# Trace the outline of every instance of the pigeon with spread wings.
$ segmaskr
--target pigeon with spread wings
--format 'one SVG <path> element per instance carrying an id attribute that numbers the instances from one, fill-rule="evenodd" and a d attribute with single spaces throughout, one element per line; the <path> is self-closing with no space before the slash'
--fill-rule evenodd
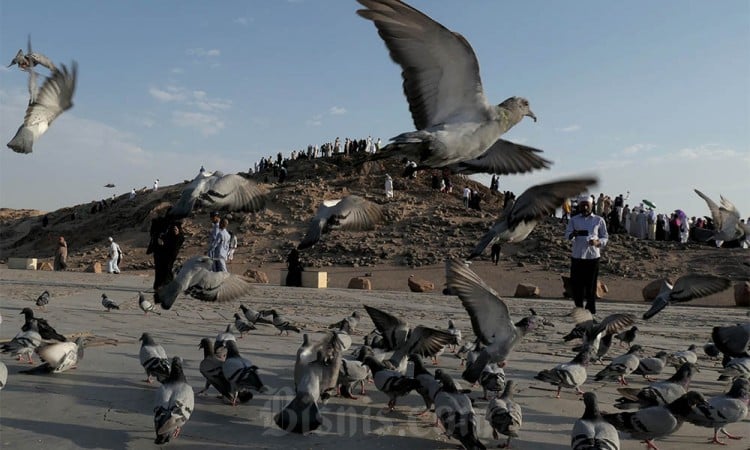
<path id="1" fill-rule="evenodd" d="M 297 248 L 301 250 L 311 247 L 320 240 L 322 235 L 327 233 L 332 229 L 339 228 L 343 230 L 354 231 L 371 230 L 379 223 L 383 221 L 384 216 L 380 205 L 355 195 L 350 195 L 338 200 L 326 200 L 319 207 L 309 225 L 305 236 Z"/>

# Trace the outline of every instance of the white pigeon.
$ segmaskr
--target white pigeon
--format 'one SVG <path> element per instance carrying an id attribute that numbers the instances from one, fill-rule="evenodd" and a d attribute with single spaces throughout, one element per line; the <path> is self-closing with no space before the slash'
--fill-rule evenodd
<path id="1" fill-rule="evenodd" d="M 522 241 L 532 232 L 538 222 L 549 216 L 568 198 L 574 197 L 585 191 L 591 186 L 597 183 L 597 178 L 573 178 L 533 186 L 525 191 L 513 202 L 507 202 L 500 218 L 483 237 L 468 257 L 470 259 L 480 255 L 491 242 L 513 243 Z"/>
<path id="2" fill-rule="evenodd" d="M 643 319 L 648 320 L 673 302 L 686 302 L 693 299 L 708 296 L 723 291 L 731 286 L 731 281 L 724 277 L 720 277 L 712 275 L 692 274 L 688 274 L 677 279 L 673 287 L 665 281 L 664 281 L 658 295 L 653 301 L 651 306 L 647 312 L 643 314 Z"/>
<path id="3" fill-rule="evenodd" d="M 266 195 L 256 182 L 239 174 L 227 174 L 220 178 L 206 191 L 200 195 L 200 204 L 205 207 L 211 208 L 215 210 L 225 210 L 235 212 L 255 212 L 259 211 L 265 207 Z"/>
<path id="4" fill-rule="evenodd" d="M 179 295 L 185 293 L 196 299 L 213 302 L 226 302 L 241 298 L 252 291 L 252 283 L 246 278 L 226 272 L 213 272 L 213 259 L 206 256 L 195 256 L 186 261 L 174 279 L 169 283 L 158 289 L 158 301 L 164 309 L 170 309 Z"/>
<path id="5" fill-rule="evenodd" d="M 166 444 L 172 438 L 178 438 L 182 428 L 188 421 L 194 410 L 194 393 L 192 388 L 187 382 L 183 372 L 182 361 L 179 357 L 173 357 L 169 376 L 159 388 L 157 392 L 154 410 L 154 423 L 156 435 L 155 444 Z"/>
<path id="6" fill-rule="evenodd" d="M 740 214 L 735 205 L 727 199 L 722 196 L 720 201 L 721 205 L 717 204 L 707 196 L 697 189 L 693 189 L 697 194 L 706 201 L 712 216 L 713 223 L 715 230 L 711 238 L 715 240 L 718 248 L 724 242 L 728 242 L 743 238 L 747 239 L 750 234 L 750 224 L 740 222 Z"/>
<path id="7" fill-rule="evenodd" d="M 40 136 L 45 133 L 53 121 L 65 111 L 73 107 L 72 98 L 76 87 L 77 63 L 73 61 L 70 72 L 64 64 L 60 70 L 53 72 L 45 81 L 36 97 L 27 108 L 23 124 L 19 128 L 15 135 L 7 145 L 15 152 L 27 154 L 33 152 L 33 145 Z"/>
<path id="8" fill-rule="evenodd" d="M 310 222 L 305 236 L 300 243 L 297 248 L 301 250 L 312 246 L 320 240 L 322 235 L 327 233 L 334 229 L 339 229 L 347 231 L 355 231 L 372 230 L 379 223 L 383 221 L 384 217 L 381 206 L 354 194 L 341 199 L 333 200 L 325 200 L 318 208 L 313 218 Z"/>
<path id="9" fill-rule="evenodd" d="M 496 291 L 489 286 L 472 271 L 465 262 L 455 259 L 449 259 L 446 263 L 446 273 L 447 285 L 450 290 L 457 294 L 470 317 L 473 331 L 478 340 L 484 345 L 476 359 L 473 363 L 468 365 L 462 376 L 467 381 L 473 383 L 478 380 L 482 371 L 487 364 L 492 362 L 497 363 L 502 367 L 513 348 L 518 344 L 527 332 L 541 325 L 542 317 L 534 315 L 526 318 L 515 324 L 511 321 L 508 308 Z"/>
<path id="10" fill-rule="evenodd" d="M 356 11 L 360 16 L 373 22 L 390 53 L 391 58 L 402 67 L 403 86 L 416 131 L 403 133 L 391 139 L 393 143 L 377 153 L 375 157 L 387 157 L 393 153 L 415 159 L 421 167 L 450 167 L 454 172 L 511 174 L 549 167 L 550 162 L 538 156 L 539 150 L 500 139 L 502 135 L 526 116 L 536 119 L 525 98 L 511 97 L 499 105 L 490 105 L 484 95 L 476 56 L 470 45 L 463 36 L 446 28 L 418 10 L 398 0 L 357 0 L 367 8 Z"/>
<path id="11" fill-rule="evenodd" d="M 53 373 L 60 373 L 77 367 L 78 360 L 83 359 L 84 351 L 84 338 L 80 335 L 75 342 L 68 341 L 64 342 L 56 342 L 38 347 L 36 351 L 44 363 L 32 369 L 20 371 L 22 373 L 32 374 Z"/>
<path id="12" fill-rule="evenodd" d="M 585 410 L 583 414 L 575 423 L 571 432 L 571 450 L 590 450 L 594 449 L 605 450 L 620 450 L 620 445 L 619 436 L 617 431 L 614 426 L 604 420 L 599 409 L 596 394 L 592 392 L 588 392 L 583 395 L 583 399 L 585 406 Z"/>
<path id="13" fill-rule="evenodd" d="M 142 292 L 139 292 L 139 296 L 138 301 L 139 307 L 144 313 L 145 316 L 149 313 L 154 313 L 158 315 L 162 314 L 156 310 L 154 303 L 148 300 Z"/>

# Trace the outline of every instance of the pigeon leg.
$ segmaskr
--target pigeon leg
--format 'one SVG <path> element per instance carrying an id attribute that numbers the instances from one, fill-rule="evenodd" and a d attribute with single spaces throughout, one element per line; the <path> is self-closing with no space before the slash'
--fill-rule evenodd
<path id="1" fill-rule="evenodd" d="M 618 380 L 621 385 L 628 385 L 628 382 L 625 380 L 624 375 L 620 375 Z"/>
<path id="2" fill-rule="evenodd" d="M 433 365 L 437 366 L 439 364 L 438 359 L 437 357 L 434 357 L 432 363 Z"/>
<path id="3" fill-rule="evenodd" d="M 508 437 L 506 443 L 502 444 L 502 443 L 498 445 L 499 448 L 503 448 L 510 449 L 511 447 L 510 445 L 511 437 Z"/>
<path id="4" fill-rule="evenodd" d="M 173 438 L 175 438 L 176 439 L 179 435 L 181 431 L 181 427 L 177 427 L 173 434 Z"/>
<path id="5" fill-rule="evenodd" d="M 743 436 L 733 435 L 729 434 L 723 427 L 719 429 L 724 435 L 730 439 L 738 440 L 743 438 L 741 437 Z"/>
<path id="6" fill-rule="evenodd" d="M 579 395 L 583 395 L 585 392 L 584 391 L 579 388 L 581 387 L 576 387 L 576 393 Z"/>
<path id="7" fill-rule="evenodd" d="M 647 445 L 647 449 L 654 450 L 660 450 L 653 444 L 653 440 L 652 439 L 648 439 L 642 442 Z"/>
<path id="8" fill-rule="evenodd" d="M 559 399 L 560 398 L 561 386 L 558 386 L 558 388 L 555 398 Z"/>
<path id="9" fill-rule="evenodd" d="M 429 410 L 431 409 L 427 408 L 426 409 L 419 413 L 415 414 L 415 416 L 420 417 L 429 412 L 431 411 Z"/>
<path id="10" fill-rule="evenodd" d="M 493 427 L 492 433 L 493 439 L 497 440 L 499 439 L 499 435 L 495 429 Z"/>
<path id="11" fill-rule="evenodd" d="M 360 394 L 362 395 L 365 395 L 366 393 L 365 386 L 365 382 L 363 379 L 361 382 L 360 380 L 361 388 Z"/>

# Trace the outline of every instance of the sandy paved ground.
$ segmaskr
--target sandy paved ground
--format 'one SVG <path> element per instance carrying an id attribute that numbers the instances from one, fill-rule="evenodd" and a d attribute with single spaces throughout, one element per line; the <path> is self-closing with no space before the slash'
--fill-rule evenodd
<path id="1" fill-rule="evenodd" d="M 137 290 L 150 288 L 151 280 L 148 276 L 14 271 L 0 268 L 0 340 L 11 339 L 20 329 L 22 318 L 18 312 L 46 288 L 52 293 L 52 302 L 42 315 L 63 335 L 83 333 L 94 337 L 78 369 L 57 375 L 31 376 L 16 373 L 24 366 L 4 354 L 2 358 L 10 370 L 8 384 L 0 393 L 0 443 L 3 448 L 28 449 L 106 448 L 155 448 L 152 412 L 156 386 L 146 384 L 138 358 L 139 334 L 149 330 L 171 355 L 183 357 L 188 380 L 197 392 L 204 382 L 197 369 L 203 353 L 196 347 L 201 337 L 213 337 L 229 323 L 240 302 L 212 305 L 181 297 L 174 308 L 158 316 L 143 316 L 136 303 Z M 271 417 L 290 399 L 293 361 L 301 339 L 299 335 L 277 336 L 273 327 L 262 327 L 239 341 L 240 351 L 261 368 L 260 375 L 271 390 L 236 408 L 223 404 L 212 395 L 196 398 L 196 410 L 180 437 L 169 445 L 178 448 L 334 448 L 339 445 L 364 449 L 403 447 L 417 449 L 456 448 L 457 441 L 448 440 L 432 427 L 432 418 L 415 416 L 423 407 L 420 396 L 413 394 L 400 400 L 395 413 L 383 414 L 386 397 L 369 384 L 370 392 L 358 400 L 333 398 L 324 408 L 326 427 L 308 436 L 289 435 L 275 428 Z M 520 318 L 531 305 L 558 325 L 527 338 L 511 356 L 506 377 L 517 380 L 521 390 L 515 398 L 524 407 L 524 425 L 514 448 L 538 450 L 568 448 L 570 428 L 584 407 L 572 391 L 563 390 L 562 399 L 555 400 L 553 387 L 532 379 L 539 370 L 572 359 L 572 353 L 560 337 L 572 327 L 563 316 L 570 310 L 570 301 L 507 299 L 513 317 Z M 369 304 L 406 317 L 410 323 L 444 327 L 452 317 L 465 336 L 472 334 L 468 317 L 456 297 L 388 291 L 365 292 L 333 288 L 318 290 L 259 285 L 254 295 L 242 301 L 257 308 L 274 307 L 305 326 L 305 331 L 314 334 L 357 309 L 365 315 L 361 304 Z M 708 340 L 711 327 L 746 320 L 745 310 L 731 308 L 671 307 L 648 323 L 637 323 L 641 332 L 638 341 L 650 356 L 658 349 L 682 350 L 692 343 L 701 345 Z M 711 448 L 704 444 L 713 431 L 686 424 L 674 435 L 657 442 L 661 449 Z M 707 395 L 719 394 L 727 385 L 717 381 L 716 363 L 701 359 L 701 370 L 691 386 Z M 597 391 L 603 409 L 613 411 L 616 384 L 593 382 L 593 376 L 601 367 L 589 367 L 589 381 L 583 389 Z M 599 316 L 619 310 L 641 314 L 647 306 L 641 303 L 602 303 Z M 440 366 L 458 378 L 459 360 L 447 354 L 441 358 Z M 122 306 L 122 310 L 108 313 L 99 305 L 102 291 Z M 486 445 L 496 447 L 487 423 L 481 418 L 481 436 Z M 729 432 L 750 435 L 748 420 L 729 426 Z M 365 318 L 353 340 L 358 344 L 373 325 Z M 645 448 L 639 442 L 624 438 L 622 449 Z M 724 448 L 748 449 L 749 437 Z M 476 412 L 483 417 L 487 402 L 477 401 Z M 637 377 L 632 377 L 632 386 L 646 385 Z M 622 352 L 614 345 L 612 353 Z"/>

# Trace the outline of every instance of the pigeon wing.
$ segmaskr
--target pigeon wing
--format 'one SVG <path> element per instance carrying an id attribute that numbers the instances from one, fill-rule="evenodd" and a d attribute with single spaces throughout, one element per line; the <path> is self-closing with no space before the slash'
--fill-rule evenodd
<path id="1" fill-rule="evenodd" d="M 697 298 L 708 296 L 722 291 L 730 287 L 731 281 L 725 278 L 711 275 L 704 275 L 692 274 L 683 276 L 677 280 L 670 294 L 670 301 L 684 302 Z"/>
<path id="2" fill-rule="evenodd" d="M 47 78 L 36 97 L 35 102 L 28 106 L 24 122 L 25 127 L 46 122 L 48 126 L 63 112 L 69 109 L 73 106 L 72 99 L 75 89 L 77 73 L 77 63 L 73 62 L 70 72 L 64 64 L 61 70 L 54 72 L 51 76 Z"/>
<path id="3" fill-rule="evenodd" d="M 406 4 L 395 0 L 357 0 L 367 8 L 356 11 L 360 16 L 373 21 L 392 58 L 402 69 L 403 87 L 416 129 L 421 130 L 456 120 L 487 120 L 491 115 L 490 108 L 484 95 L 476 55 L 467 40 L 462 36 L 449 30 L 426 15 Z"/>
<path id="4" fill-rule="evenodd" d="M 450 166 L 455 172 L 472 174 L 477 173 L 491 173 L 499 175 L 503 175 L 524 173 L 536 169 L 550 168 L 551 161 L 539 156 L 542 150 L 508 141 L 503 139 L 499 139 L 479 157 Z"/>
<path id="5" fill-rule="evenodd" d="M 187 291 L 192 297 L 200 300 L 214 302 L 225 302 L 237 299 L 249 293 L 253 289 L 252 283 L 243 277 L 226 272 L 214 272 L 201 268 L 199 272 L 194 278 L 197 282 L 189 287 Z"/>
<path id="6" fill-rule="evenodd" d="M 407 329 L 408 325 L 406 322 L 388 313 L 373 307 L 367 305 L 363 305 L 377 329 L 382 335 L 388 346 L 388 350 L 392 350 L 399 346 L 400 342 L 394 342 L 394 331 L 400 328 Z"/>
<path id="7" fill-rule="evenodd" d="M 509 215 L 507 218 L 510 228 L 522 221 L 537 220 L 550 214 L 563 204 L 564 200 L 578 195 L 597 183 L 597 179 L 592 177 L 561 180 L 533 186 L 522 193 L 514 203 Z"/>
<path id="8" fill-rule="evenodd" d="M 223 209 L 233 211 L 240 211 L 253 212 L 260 211 L 265 205 L 266 198 L 265 194 L 255 182 L 237 174 L 228 174 L 219 179 L 208 192 L 202 194 L 201 198 L 208 203 L 213 205 L 217 209 Z"/>
<path id="9" fill-rule="evenodd" d="M 339 216 L 339 223 L 342 229 L 351 231 L 372 230 L 376 224 L 382 222 L 384 216 L 381 206 L 375 203 L 358 196 L 350 195 L 341 200 L 333 209 L 332 214 Z"/>

